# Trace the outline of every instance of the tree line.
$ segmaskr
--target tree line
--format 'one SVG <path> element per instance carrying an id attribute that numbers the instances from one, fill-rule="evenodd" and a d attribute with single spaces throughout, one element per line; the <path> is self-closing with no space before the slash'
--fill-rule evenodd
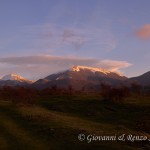
<path id="1" fill-rule="evenodd" d="M 98 90 L 92 93 L 93 92 L 87 91 L 82 89 L 78 91 L 74 90 L 72 86 L 70 85 L 69 84 L 68 88 L 64 89 L 59 88 L 55 85 L 51 87 L 40 90 L 35 88 L 27 87 L 17 87 L 5 86 L 0 88 L 0 99 L 9 100 L 13 102 L 14 103 L 30 104 L 30 105 L 34 104 L 39 97 L 49 96 L 58 95 L 68 95 L 72 96 L 77 95 L 92 95 L 90 94 L 98 95 L 104 100 L 110 101 L 111 102 L 115 102 L 119 103 L 124 102 L 125 99 L 130 96 L 144 96 L 144 94 L 150 96 L 150 88 L 148 87 L 144 89 L 141 85 L 135 82 L 133 83 L 129 86 L 121 85 L 117 86 L 113 86 L 109 84 L 102 82 Z"/>

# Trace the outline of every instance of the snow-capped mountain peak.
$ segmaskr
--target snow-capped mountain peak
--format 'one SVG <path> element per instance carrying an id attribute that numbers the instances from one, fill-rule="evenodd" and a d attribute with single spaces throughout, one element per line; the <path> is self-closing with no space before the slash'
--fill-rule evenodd
<path id="1" fill-rule="evenodd" d="M 17 74 L 11 73 L 13 74 L 9 74 L 2 77 L 1 80 L 6 80 L 4 81 L 9 80 L 22 82 L 32 82 L 30 80 L 26 79 L 21 76 Z"/>
<path id="2" fill-rule="evenodd" d="M 122 83 L 125 79 L 126 81 L 127 77 L 119 75 L 118 73 L 104 69 L 85 66 L 74 66 L 64 71 L 59 72 L 52 74 L 48 76 L 43 79 L 37 81 L 33 83 L 33 85 L 34 87 L 45 88 L 51 87 L 55 85 L 59 88 L 68 88 L 69 84 L 70 85 L 75 89 L 78 90 L 84 88 L 90 89 L 93 88 L 98 88 L 96 87 L 100 85 L 100 82 L 105 82 L 109 84 L 115 85 Z M 46 79 L 46 83 L 45 81 Z"/>
<path id="3" fill-rule="evenodd" d="M 4 76 L 0 79 L 5 80 L 19 80 L 17 79 L 21 80 L 19 79 L 24 79 L 24 78 L 16 74 L 9 74 Z"/>
<path id="4" fill-rule="evenodd" d="M 82 70 L 89 70 L 95 73 L 95 72 L 99 72 L 103 73 L 107 75 L 107 74 L 111 72 L 105 69 L 92 67 L 82 66 L 73 66 L 71 69 L 71 71 L 77 71 L 78 72 Z"/>

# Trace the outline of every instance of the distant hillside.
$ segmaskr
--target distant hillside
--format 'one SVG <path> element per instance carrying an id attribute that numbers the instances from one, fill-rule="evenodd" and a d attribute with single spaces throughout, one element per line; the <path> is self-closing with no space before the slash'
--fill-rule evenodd
<path id="1" fill-rule="evenodd" d="M 130 79 L 127 80 L 130 82 L 136 82 L 142 85 L 143 86 L 150 86 L 150 71 L 147 72 L 139 76 L 130 78 Z"/>

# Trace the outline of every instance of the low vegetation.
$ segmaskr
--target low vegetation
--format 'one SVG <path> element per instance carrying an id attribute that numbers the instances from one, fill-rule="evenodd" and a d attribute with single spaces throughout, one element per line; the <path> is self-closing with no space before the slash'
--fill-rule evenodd
<path id="1" fill-rule="evenodd" d="M 103 149 L 114 150 L 118 149 L 131 150 L 140 149 L 138 150 L 146 149 L 144 150 L 150 149 L 150 143 L 147 141 L 141 142 L 131 142 L 127 141 L 123 142 L 119 141 L 93 141 L 88 144 L 86 140 L 82 141 L 77 140 L 80 133 L 87 135 L 91 134 L 94 135 L 116 135 L 129 134 L 150 136 L 150 96 L 148 92 L 139 94 L 140 93 L 124 87 L 116 87 L 116 88 L 103 84 L 101 88 L 100 92 L 94 93 L 75 91 L 74 92 L 71 86 L 66 90 L 58 89 L 55 87 L 42 90 L 38 90 L 29 88 L 15 87 L 16 88 L 8 87 L 4 87 L 0 89 L 0 149 L 5 150 L 31 150 L 35 149 L 51 150 L 90 150 Z"/>

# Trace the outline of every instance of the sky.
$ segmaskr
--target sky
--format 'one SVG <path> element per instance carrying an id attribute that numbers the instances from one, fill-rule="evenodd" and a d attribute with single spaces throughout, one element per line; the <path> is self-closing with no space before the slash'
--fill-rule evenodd
<path id="1" fill-rule="evenodd" d="M 150 70 L 150 10 L 149 8 L 150 4 L 150 0 L 68 0 L 1 0 L 0 3 L 0 76 L 12 73 L 16 73 L 30 79 L 34 79 L 43 78 L 49 74 L 64 70 L 76 65 L 96 67 L 104 68 L 109 70 L 123 73 L 126 77 L 131 77 L 140 75 Z"/>

